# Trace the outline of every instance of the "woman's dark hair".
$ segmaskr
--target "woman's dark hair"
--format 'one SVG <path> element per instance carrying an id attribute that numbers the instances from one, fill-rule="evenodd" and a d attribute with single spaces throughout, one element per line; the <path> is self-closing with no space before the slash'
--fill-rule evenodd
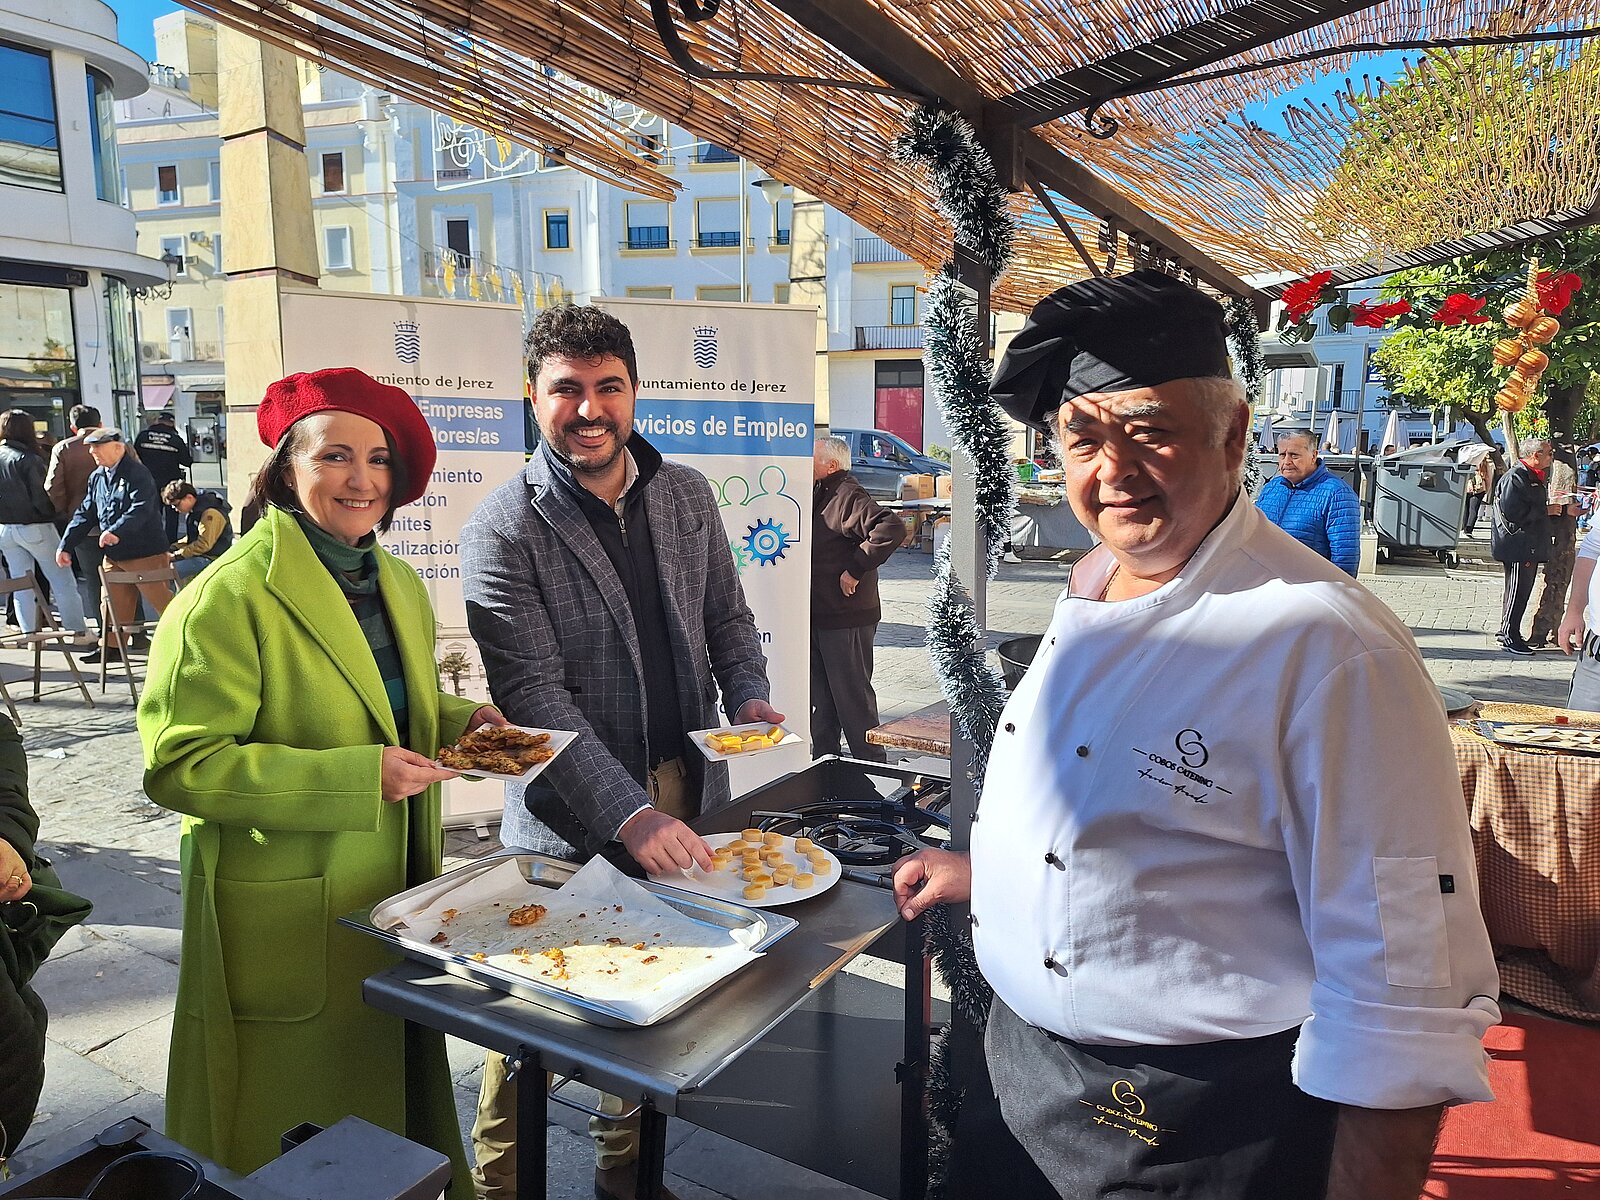
<path id="1" fill-rule="evenodd" d="M 292 457 L 302 449 L 305 438 L 305 418 L 291 426 L 255 477 L 246 503 L 261 508 L 272 506 L 291 512 L 301 512 L 300 502 L 292 486 Z M 400 456 L 391 434 L 384 429 L 384 437 L 390 460 L 391 503 L 375 527 L 379 532 L 388 533 L 397 506 L 391 498 L 407 493 L 409 480 L 404 459 Z"/>
<path id="2" fill-rule="evenodd" d="M 32 453 L 42 454 L 33 416 L 24 410 L 12 409 L 0 414 L 0 440 L 17 443 Z"/>

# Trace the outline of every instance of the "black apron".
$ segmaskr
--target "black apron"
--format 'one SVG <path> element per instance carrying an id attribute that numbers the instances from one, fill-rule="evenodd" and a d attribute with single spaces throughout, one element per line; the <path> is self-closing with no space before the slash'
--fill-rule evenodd
<path id="1" fill-rule="evenodd" d="M 1326 1194 L 1338 1105 L 1304 1094 L 1291 1080 L 1290 1064 L 1299 1029 L 1261 1038 L 1183 1046 L 1129 1047 L 1079 1045 L 1028 1025 L 997 998 L 992 1007 L 985 1040 L 993 1096 L 969 1087 L 960 1113 L 952 1171 L 955 1196 L 968 1200 L 1005 1195 L 1010 1200 L 1083 1200 L 1157 1196 L 1180 1200 L 1323 1200 Z"/>

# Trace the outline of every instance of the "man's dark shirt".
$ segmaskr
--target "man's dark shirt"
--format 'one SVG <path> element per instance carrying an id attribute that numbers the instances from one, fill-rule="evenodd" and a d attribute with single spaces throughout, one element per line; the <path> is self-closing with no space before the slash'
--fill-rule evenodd
<path id="1" fill-rule="evenodd" d="M 139 452 L 139 457 L 150 472 L 159 492 L 166 484 L 183 478 L 183 469 L 193 465 L 192 457 L 185 438 L 172 425 L 156 424 L 137 434 L 134 444 Z"/>
<path id="2" fill-rule="evenodd" d="M 607 503 L 581 486 L 568 466 L 542 442 L 537 452 L 546 456 L 553 477 L 572 494 L 612 564 L 625 591 L 638 636 L 644 675 L 647 723 L 646 734 L 650 751 L 651 767 L 684 753 L 684 738 L 670 638 L 653 539 L 649 526 L 644 490 L 662 462 L 660 453 L 636 435 L 627 444 L 639 475 L 624 497 L 621 520 Z"/>

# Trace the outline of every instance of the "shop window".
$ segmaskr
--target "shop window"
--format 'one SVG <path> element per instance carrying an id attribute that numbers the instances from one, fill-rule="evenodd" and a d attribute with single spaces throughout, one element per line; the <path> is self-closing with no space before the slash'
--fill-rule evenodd
<path id="1" fill-rule="evenodd" d="M 7 387 L 54 389 L 76 387 L 78 381 L 75 339 L 70 290 L 61 288 L 0 283 L 0 376 L 5 378 Z"/>

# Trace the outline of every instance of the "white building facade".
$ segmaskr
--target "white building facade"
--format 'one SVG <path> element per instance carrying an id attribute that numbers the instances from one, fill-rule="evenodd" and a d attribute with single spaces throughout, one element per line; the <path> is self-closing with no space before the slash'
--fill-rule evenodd
<path id="1" fill-rule="evenodd" d="M 106 422 L 131 423 L 139 407 L 133 290 L 164 282 L 166 266 L 136 252 L 134 215 L 121 205 L 113 103 L 142 93 L 148 86 L 144 60 L 117 44 L 116 14 L 99 0 L 0 0 L 0 408 L 29 410 L 42 430 L 64 436 L 71 407 L 81 402 L 98 408 Z"/>

